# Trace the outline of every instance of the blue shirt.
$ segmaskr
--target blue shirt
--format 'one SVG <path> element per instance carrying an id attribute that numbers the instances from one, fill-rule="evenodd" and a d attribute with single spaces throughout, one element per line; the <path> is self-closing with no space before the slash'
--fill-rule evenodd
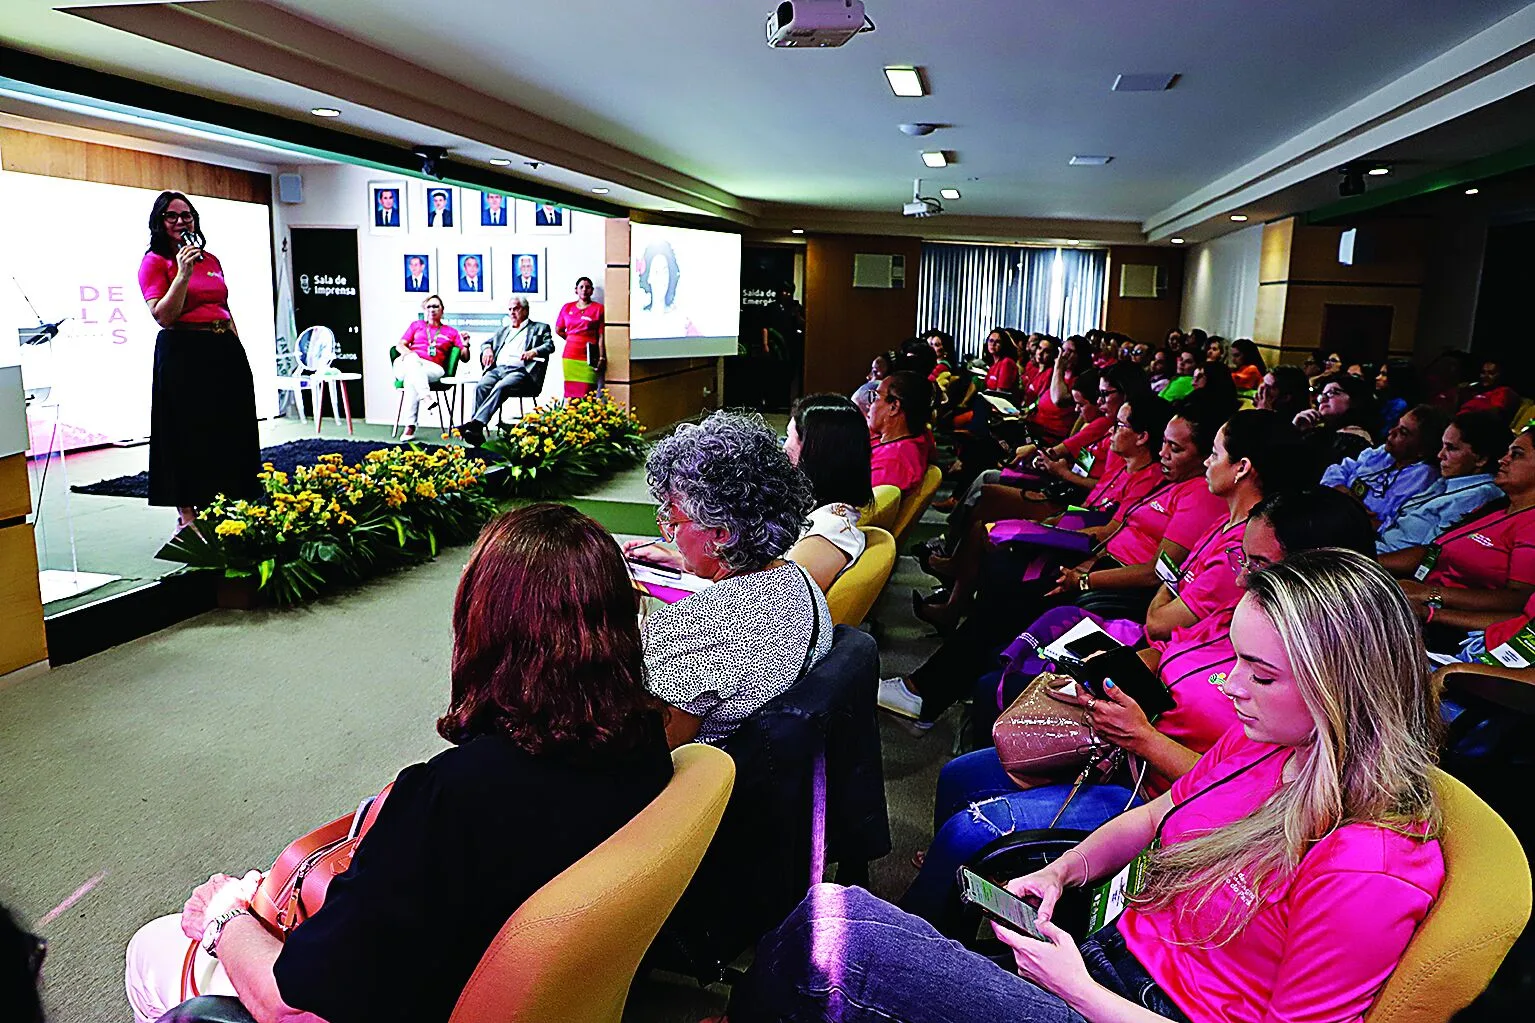
<path id="1" fill-rule="evenodd" d="M 1503 491 L 1492 483 L 1493 474 L 1478 474 L 1437 480 L 1425 491 L 1401 504 L 1393 521 L 1383 526 L 1378 533 L 1377 550 L 1381 554 L 1427 544 L 1484 504 L 1504 496 Z"/>
<path id="2" fill-rule="evenodd" d="M 1402 504 L 1410 498 L 1420 495 L 1437 477 L 1437 466 L 1419 462 L 1397 468 L 1385 445 L 1367 449 L 1354 458 L 1347 458 L 1327 468 L 1320 479 L 1323 486 L 1341 486 L 1353 492 L 1382 525 L 1389 524 Z"/>

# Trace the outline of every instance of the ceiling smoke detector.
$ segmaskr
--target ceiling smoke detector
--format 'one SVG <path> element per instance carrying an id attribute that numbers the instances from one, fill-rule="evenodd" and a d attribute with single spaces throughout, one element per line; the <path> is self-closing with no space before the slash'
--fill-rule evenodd
<path id="1" fill-rule="evenodd" d="M 933 197 L 921 195 L 921 178 L 914 180 L 913 200 L 903 206 L 903 216 L 923 218 L 943 213 L 944 209 L 941 203 Z"/>

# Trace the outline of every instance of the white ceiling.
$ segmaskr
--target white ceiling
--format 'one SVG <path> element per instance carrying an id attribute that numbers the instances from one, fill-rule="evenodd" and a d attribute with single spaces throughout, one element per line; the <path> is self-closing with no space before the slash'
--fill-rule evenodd
<path id="1" fill-rule="evenodd" d="M 775 51 L 763 42 L 763 21 L 772 0 L 515 0 L 466 0 L 428 6 L 417 0 L 281 0 L 275 5 L 430 71 L 753 201 L 835 211 L 889 211 L 908 198 L 919 173 L 929 194 L 950 185 L 964 192 L 950 212 L 972 216 L 1152 222 L 1244 167 L 1526 6 L 1528 0 L 1200 0 L 865 0 L 878 29 L 832 51 Z M 290 115 L 329 101 L 324 94 L 62 13 L 45 0 L 8 0 L 0 6 L 0 36 L 13 46 Z M 488 156 L 495 148 L 338 100 L 347 129 L 401 141 L 444 142 L 471 156 Z M 924 66 L 933 95 L 913 101 L 894 98 L 879 72 L 886 62 Z M 1174 90 L 1154 94 L 1114 94 L 1108 88 L 1120 72 L 1172 72 L 1181 76 Z M 917 156 L 923 147 L 953 150 L 959 163 L 943 171 L 925 171 Z M 953 125 L 926 139 L 903 137 L 895 125 L 915 119 Z M 1111 153 L 1108 167 L 1068 167 L 1072 153 Z M 1487 139 L 1488 153 L 1522 139 Z"/>

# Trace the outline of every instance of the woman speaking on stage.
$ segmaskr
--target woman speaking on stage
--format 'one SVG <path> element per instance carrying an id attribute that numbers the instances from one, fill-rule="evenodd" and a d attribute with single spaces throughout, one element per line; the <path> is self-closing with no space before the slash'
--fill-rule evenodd
<path id="1" fill-rule="evenodd" d="M 564 379 L 564 397 L 568 399 L 585 395 L 595 388 L 606 365 L 606 352 L 604 336 L 604 306 L 593 300 L 594 285 L 590 277 L 582 276 L 577 279 L 575 287 L 577 299 L 564 305 L 557 316 L 553 331 L 566 342 L 562 351 L 562 367 Z M 594 343 L 596 360 L 592 361 Z"/>
<path id="2" fill-rule="evenodd" d="M 137 273 L 142 294 L 160 329 L 154 354 L 149 465 L 149 505 L 178 508 L 178 530 L 194 523 L 198 511 L 220 493 L 232 498 L 252 498 L 259 494 L 260 454 L 252 373 L 229 310 L 228 288 L 218 258 L 206 250 L 197 212 L 184 194 L 166 190 L 157 197 L 149 217 L 150 241 Z"/>

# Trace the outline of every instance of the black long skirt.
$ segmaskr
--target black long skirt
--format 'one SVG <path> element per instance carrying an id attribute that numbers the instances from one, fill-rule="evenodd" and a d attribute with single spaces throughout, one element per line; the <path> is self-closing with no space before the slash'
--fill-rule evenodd
<path id="1" fill-rule="evenodd" d="M 149 464 L 149 505 L 196 508 L 208 505 L 216 495 L 250 498 L 260 495 L 260 453 L 253 380 L 243 346 L 234 333 L 167 329 L 158 332 L 154 359 Z"/>

